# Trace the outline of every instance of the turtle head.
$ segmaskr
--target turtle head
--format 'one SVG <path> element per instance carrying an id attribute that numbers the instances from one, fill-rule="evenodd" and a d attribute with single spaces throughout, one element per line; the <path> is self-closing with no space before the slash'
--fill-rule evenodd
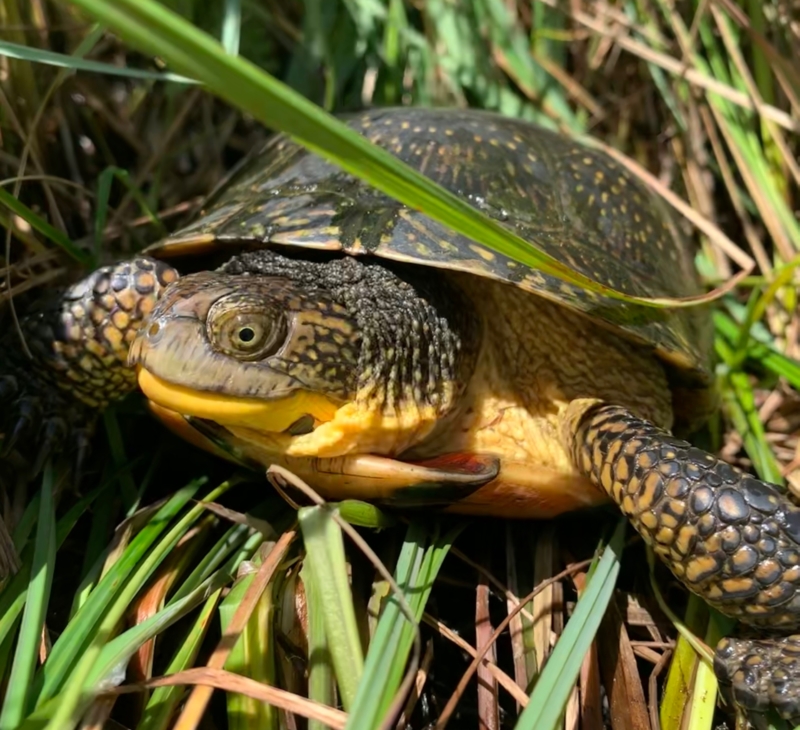
<path id="1" fill-rule="evenodd" d="M 246 270 L 203 272 L 182 277 L 165 292 L 131 347 L 129 362 L 137 368 L 139 385 L 146 396 L 160 408 L 218 425 L 234 436 L 258 443 L 270 453 L 261 462 L 281 455 L 336 457 L 348 454 L 398 455 L 426 438 L 454 407 L 465 379 L 462 339 L 436 307 L 405 282 L 380 267 L 370 267 L 349 258 L 319 263 L 286 259 L 261 251 Z"/>
<path id="2" fill-rule="evenodd" d="M 203 419 L 275 433 L 288 431 L 299 421 L 315 425 L 331 420 L 338 408 L 355 397 L 357 384 L 355 376 L 361 341 L 358 325 L 343 307 L 317 291 L 304 290 L 283 277 L 246 277 L 203 272 L 182 277 L 165 294 L 131 347 L 130 362 L 137 367 L 139 384 L 146 396 L 162 407 Z"/>

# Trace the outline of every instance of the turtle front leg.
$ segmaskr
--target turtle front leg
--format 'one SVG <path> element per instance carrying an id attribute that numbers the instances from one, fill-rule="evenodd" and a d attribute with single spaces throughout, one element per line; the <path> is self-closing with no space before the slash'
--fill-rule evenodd
<path id="1" fill-rule="evenodd" d="M 792 723 L 800 722 L 800 636 L 784 636 L 800 627 L 800 509 L 787 499 L 777 487 L 745 473 L 619 407 L 576 401 L 567 410 L 561 434 L 577 468 L 608 494 L 675 576 L 689 589 L 724 614 L 746 624 L 763 640 L 723 639 L 716 649 L 715 670 L 725 696 L 758 725 L 770 706 Z"/>
<path id="2" fill-rule="evenodd" d="M 37 304 L 19 323 L 30 357 L 21 345 L 19 332 L 9 330 L 0 341 L 0 447 L 4 456 L 14 448 L 32 463 L 32 472 L 37 474 L 48 455 L 59 450 L 68 439 L 74 443 L 76 459 L 80 460 L 97 414 L 112 402 L 121 398 L 136 387 L 135 371 L 128 366 L 128 349 L 137 331 L 146 320 L 164 289 L 177 278 L 177 272 L 166 264 L 141 256 L 121 263 L 100 268 L 65 290 L 52 294 Z"/>

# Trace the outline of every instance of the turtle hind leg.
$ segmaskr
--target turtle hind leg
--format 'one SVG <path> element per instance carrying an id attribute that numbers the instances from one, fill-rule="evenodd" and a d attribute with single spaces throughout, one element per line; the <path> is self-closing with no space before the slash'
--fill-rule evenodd
<path id="1" fill-rule="evenodd" d="M 722 613 L 735 618 L 765 639 L 800 629 L 800 509 L 775 486 L 747 474 L 621 408 L 591 401 L 576 401 L 569 405 L 562 423 L 562 438 L 576 468 L 611 498 L 654 551 L 686 587 Z M 733 694 L 732 700 L 749 716 L 752 707 L 773 707 L 780 712 L 794 711 L 795 705 L 788 707 L 780 693 L 771 696 L 773 685 L 756 683 L 745 693 Z M 798 660 L 798 637 L 769 642 L 770 652 L 761 657 L 763 672 L 777 674 L 785 664 L 794 667 Z M 734 661 L 723 663 L 726 654 L 743 645 L 721 643 L 718 653 L 717 671 L 733 666 L 733 677 L 741 667 Z M 791 681 L 792 691 L 800 692 L 800 682 Z M 729 675 L 723 672 L 718 678 L 725 683 Z"/>
<path id="2" fill-rule="evenodd" d="M 30 464 L 32 475 L 37 474 L 47 457 L 69 446 L 79 472 L 97 415 L 105 407 L 136 388 L 135 372 L 127 363 L 129 345 L 166 287 L 177 278 L 177 272 L 166 264 L 144 257 L 136 257 L 128 261 L 98 269 L 65 290 L 51 293 L 35 305 L 20 322 L 20 332 L 11 330 L 0 341 L 0 458 L 14 449 Z M 28 352 L 20 345 L 20 333 L 24 339 Z"/>

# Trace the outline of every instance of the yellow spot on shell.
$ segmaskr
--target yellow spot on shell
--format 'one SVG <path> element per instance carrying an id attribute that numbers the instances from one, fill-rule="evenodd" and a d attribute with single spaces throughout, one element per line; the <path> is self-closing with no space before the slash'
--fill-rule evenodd
<path id="1" fill-rule="evenodd" d="M 495 254 L 490 250 L 480 246 L 474 244 L 470 244 L 470 249 L 476 254 L 486 261 L 491 262 L 495 260 Z"/>

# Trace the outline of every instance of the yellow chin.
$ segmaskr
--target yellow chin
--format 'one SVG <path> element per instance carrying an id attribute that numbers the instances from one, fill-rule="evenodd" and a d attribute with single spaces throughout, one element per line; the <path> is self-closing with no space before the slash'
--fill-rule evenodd
<path id="1" fill-rule="evenodd" d="M 236 397 L 194 390 L 164 381 L 141 367 L 138 372 L 138 383 L 145 396 L 159 406 L 182 414 L 215 421 L 221 424 L 245 427 L 258 431 L 279 433 L 284 431 L 302 417 L 311 415 L 317 425 L 334 419 L 338 406 L 325 397 L 314 393 L 299 391 L 284 399 L 272 401 Z"/>

